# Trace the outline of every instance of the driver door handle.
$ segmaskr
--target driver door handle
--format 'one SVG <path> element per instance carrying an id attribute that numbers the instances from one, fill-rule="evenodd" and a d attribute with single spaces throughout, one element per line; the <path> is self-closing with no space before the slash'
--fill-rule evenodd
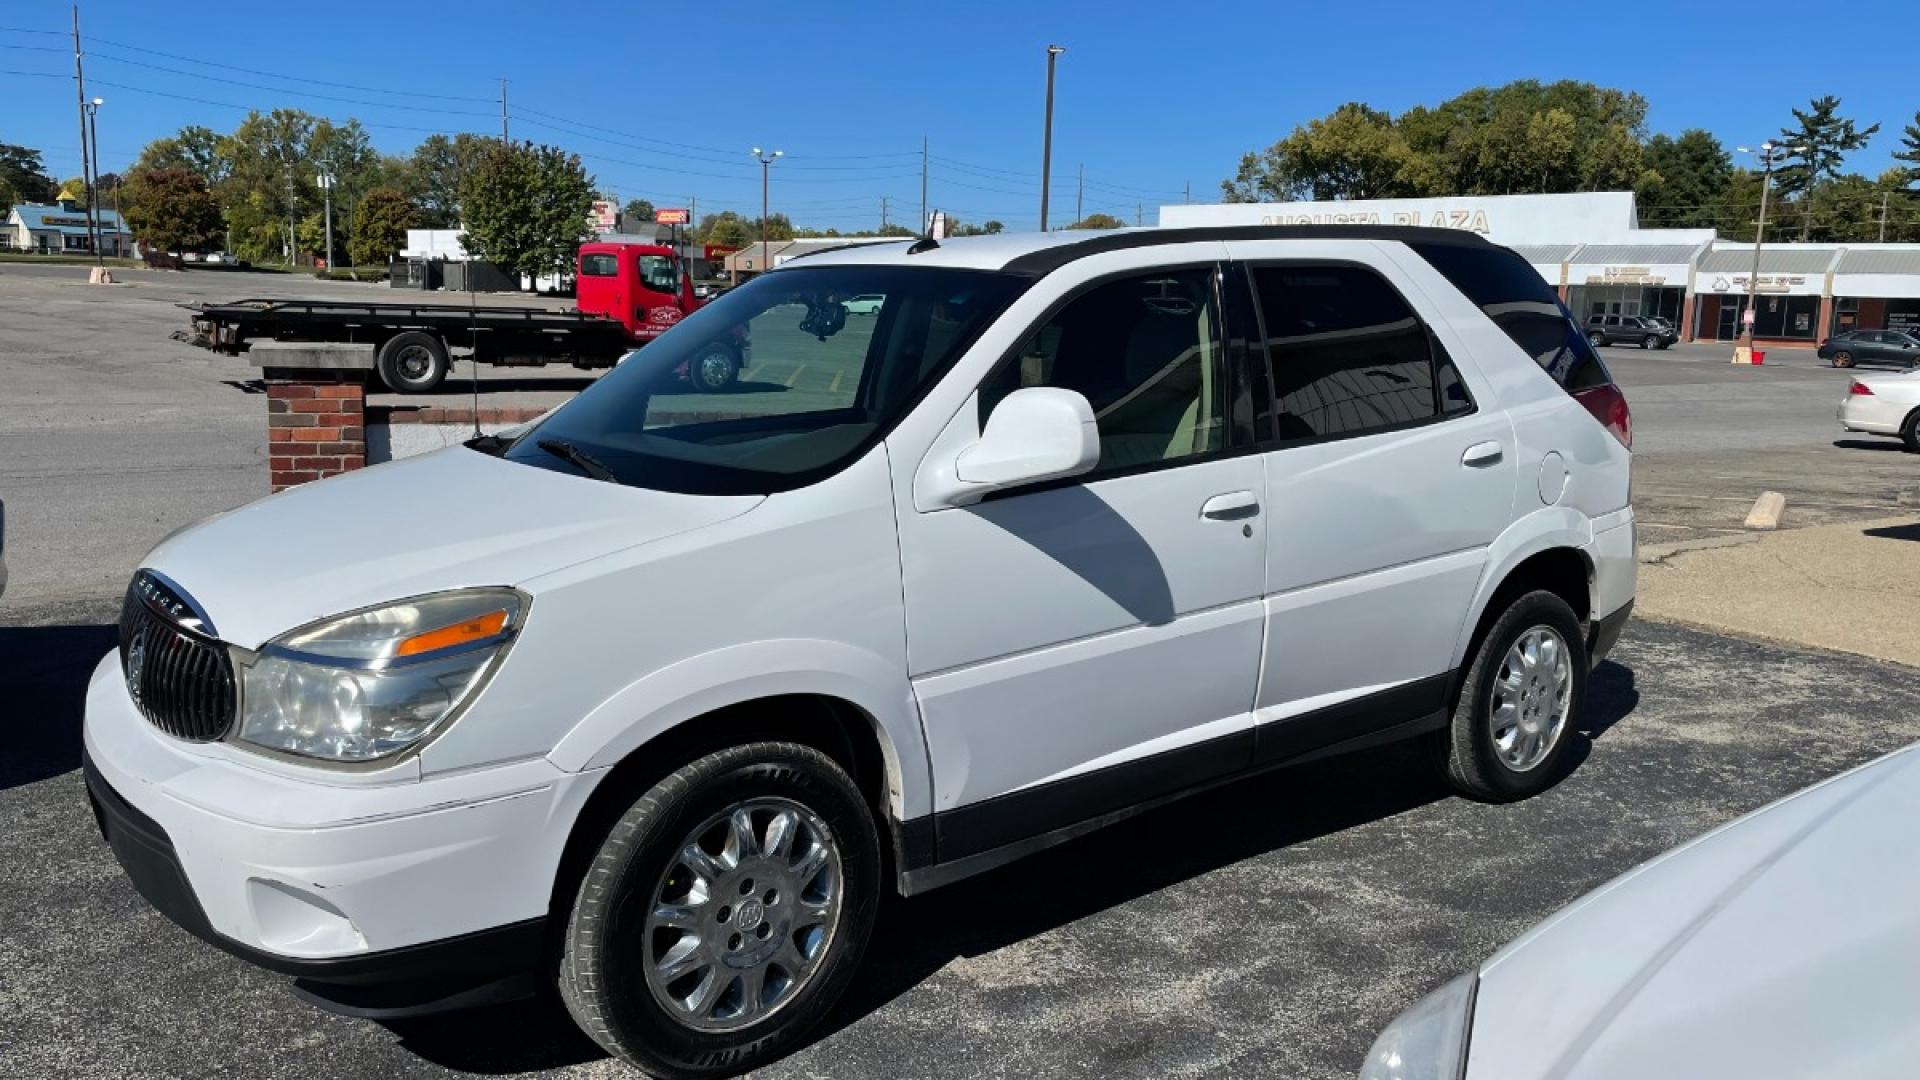
<path id="1" fill-rule="evenodd" d="M 1201 509 L 1201 517 L 1214 520 L 1238 520 L 1258 515 L 1260 507 L 1254 492 L 1244 490 L 1216 495 L 1206 500 Z"/>
<path id="2" fill-rule="evenodd" d="M 1464 453 L 1461 460 L 1464 467 L 1483 468 L 1499 463 L 1503 456 L 1503 450 L 1500 444 L 1494 441 L 1487 441 L 1469 447 Z"/>

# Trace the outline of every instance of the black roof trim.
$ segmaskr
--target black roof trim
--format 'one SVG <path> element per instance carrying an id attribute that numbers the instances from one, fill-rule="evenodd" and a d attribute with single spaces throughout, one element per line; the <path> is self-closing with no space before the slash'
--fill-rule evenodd
<path id="1" fill-rule="evenodd" d="M 1037 277 L 1046 275 L 1075 260 L 1112 251 L 1185 242 L 1305 239 L 1366 239 L 1416 243 L 1487 247 L 1494 246 L 1481 235 L 1457 229 L 1410 226 L 1357 225 L 1236 225 L 1118 231 L 1092 236 L 1085 240 L 1047 247 L 1018 256 L 1002 267 L 1007 272 Z"/>
<path id="2" fill-rule="evenodd" d="M 786 262 L 791 262 L 821 254 L 854 248 L 873 247 L 879 247 L 888 242 L 897 242 L 904 243 L 918 239 L 909 237 L 886 241 L 862 243 L 852 242 L 844 244 L 832 245 L 807 251 L 788 257 Z"/>

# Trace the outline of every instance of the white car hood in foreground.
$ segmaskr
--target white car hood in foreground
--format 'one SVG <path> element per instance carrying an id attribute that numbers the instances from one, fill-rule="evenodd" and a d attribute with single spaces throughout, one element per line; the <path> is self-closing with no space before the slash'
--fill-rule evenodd
<path id="1" fill-rule="evenodd" d="M 708 497 L 665 493 L 607 483 L 511 462 L 459 446 L 288 490 L 194 526 L 162 542 L 141 564 L 168 577 L 200 603 L 223 640 L 251 648 L 315 619 L 384 602 L 452 588 L 518 584 L 555 569 L 735 517 L 763 501 L 761 496 Z"/>
<path id="2" fill-rule="evenodd" d="M 1508 946 L 1483 967 L 1470 1042 L 1467 1080 L 1709 1078 L 1920 1076 L 1920 776 L 1920 752 L 1909 748 L 1751 815 L 1620 878 L 1559 913 Z"/>

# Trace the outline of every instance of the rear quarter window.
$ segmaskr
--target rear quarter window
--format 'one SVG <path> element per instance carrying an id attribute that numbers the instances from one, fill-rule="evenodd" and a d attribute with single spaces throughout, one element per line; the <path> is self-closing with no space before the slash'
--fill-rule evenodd
<path id="1" fill-rule="evenodd" d="M 1505 248 L 1446 243 L 1412 243 L 1408 245 L 1454 285 L 1545 372 L 1569 392 L 1612 383 L 1612 379 L 1584 333 L 1551 287 L 1521 256 Z"/>
<path id="2" fill-rule="evenodd" d="M 581 272 L 583 276 L 608 277 L 617 276 L 617 261 L 615 255 L 602 253 L 589 253 L 581 257 Z"/>

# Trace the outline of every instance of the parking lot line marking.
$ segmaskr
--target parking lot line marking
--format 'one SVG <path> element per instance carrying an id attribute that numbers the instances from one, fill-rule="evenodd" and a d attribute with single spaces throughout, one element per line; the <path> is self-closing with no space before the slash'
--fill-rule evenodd
<path id="1" fill-rule="evenodd" d="M 839 391 L 844 371 L 839 371 L 834 374 L 828 389 L 830 393 Z"/>
<path id="2" fill-rule="evenodd" d="M 1898 503 L 1876 503 L 1870 504 L 1823 502 L 1796 500 L 1796 505 L 1803 507 L 1874 510 L 1903 509 Z M 1714 501 L 1729 501 L 1749 504 L 1751 500 L 1745 497 L 1703 495 L 1686 492 L 1662 491 L 1644 491 L 1645 495 Z"/>
<path id="3" fill-rule="evenodd" d="M 744 372 L 741 377 L 743 381 L 750 380 L 762 370 L 763 365 L 758 365 Z"/>
<path id="4" fill-rule="evenodd" d="M 785 381 L 784 385 L 790 388 L 794 386 L 800 374 L 805 371 L 808 365 L 803 363 L 797 366 L 791 375 Z"/>

